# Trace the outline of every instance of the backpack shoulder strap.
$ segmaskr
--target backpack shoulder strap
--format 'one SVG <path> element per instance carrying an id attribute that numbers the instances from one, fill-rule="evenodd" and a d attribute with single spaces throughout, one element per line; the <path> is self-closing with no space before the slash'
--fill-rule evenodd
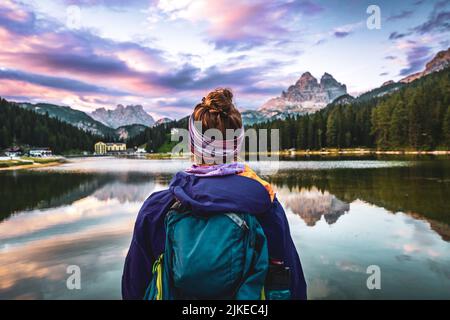
<path id="1" fill-rule="evenodd" d="M 249 228 L 245 220 L 238 215 L 239 214 L 231 213 L 226 213 L 225 215 L 229 218 L 235 223 L 242 229 L 245 230 L 249 230 Z"/>

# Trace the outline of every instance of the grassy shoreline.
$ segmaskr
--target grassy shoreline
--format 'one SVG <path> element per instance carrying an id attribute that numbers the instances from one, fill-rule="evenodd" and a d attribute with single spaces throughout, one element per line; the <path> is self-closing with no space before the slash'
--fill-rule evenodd
<path id="1" fill-rule="evenodd" d="M 67 161 L 63 158 L 41 158 L 23 157 L 16 159 L 17 158 L 6 160 L 0 160 L 0 171 L 20 170 L 25 169 L 29 169 L 47 167 L 59 165 Z"/>
<path id="2" fill-rule="evenodd" d="M 306 156 L 336 156 L 381 155 L 450 155 L 450 150 L 433 150 L 429 151 L 407 150 L 382 150 L 358 148 L 353 148 L 349 149 L 333 149 L 311 150 L 284 150 L 272 153 L 267 152 L 263 153 L 258 153 L 258 155 L 270 157 L 271 156 L 285 157 Z M 40 168 L 60 165 L 68 161 L 63 157 L 41 158 L 23 157 L 16 159 L 0 160 L 0 172 L 3 171 L 29 169 Z M 181 160 L 190 159 L 190 154 L 184 154 L 158 153 L 149 153 L 144 156 L 144 159 L 151 160 Z M 246 152 L 244 156 L 255 156 L 257 153 L 250 153 Z"/>
<path id="3" fill-rule="evenodd" d="M 312 150 L 285 150 L 277 152 L 277 154 L 289 156 L 290 155 L 335 155 L 333 154 L 339 155 L 352 154 L 359 155 L 357 154 L 365 155 L 363 154 L 395 155 L 450 155 L 450 150 L 432 150 L 428 151 L 420 150 L 380 150 L 376 149 L 354 148 L 350 148 L 348 149 L 334 149 Z"/>

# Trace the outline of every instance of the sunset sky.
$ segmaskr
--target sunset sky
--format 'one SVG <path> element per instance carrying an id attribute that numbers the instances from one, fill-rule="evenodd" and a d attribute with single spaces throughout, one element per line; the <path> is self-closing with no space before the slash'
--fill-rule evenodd
<path id="1" fill-rule="evenodd" d="M 387 80 L 398 80 L 409 74 L 422 70 L 426 62 L 438 52 L 450 46 L 450 0 L 433 1 L 427 0 L 395 1 L 331 0 L 272 1 L 184 0 L 0 0 L 0 96 L 15 101 L 48 102 L 68 106 L 85 111 L 91 111 L 98 107 L 113 108 L 118 104 L 142 104 L 145 110 L 157 118 L 164 116 L 178 118 L 188 114 L 205 93 L 218 86 L 231 87 L 235 93 L 237 106 L 241 109 L 254 109 L 296 81 L 304 71 L 309 71 L 318 79 L 325 72 L 331 73 L 338 81 L 346 84 L 350 94 L 356 95 L 380 85 Z M 369 30 L 366 25 L 367 7 L 373 3 L 381 8 L 381 29 Z"/>

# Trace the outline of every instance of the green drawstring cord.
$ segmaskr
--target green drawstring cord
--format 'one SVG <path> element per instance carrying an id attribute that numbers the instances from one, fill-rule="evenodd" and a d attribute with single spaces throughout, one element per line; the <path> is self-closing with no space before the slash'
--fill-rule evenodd
<path id="1" fill-rule="evenodd" d="M 265 292 L 264 287 L 263 285 L 261 292 L 261 300 L 266 300 Z"/>
<path id="2" fill-rule="evenodd" d="M 154 262 L 152 269 L 152 271 L 154 277 L 156 272 L 156 285 L 157 291 L 156 300 L 162 300 L 163 298 L 163 292 L 162 287 L 163 289 L 162 282 L 162 270 L 163 254 L 161 254 L 158 259 Z"/>

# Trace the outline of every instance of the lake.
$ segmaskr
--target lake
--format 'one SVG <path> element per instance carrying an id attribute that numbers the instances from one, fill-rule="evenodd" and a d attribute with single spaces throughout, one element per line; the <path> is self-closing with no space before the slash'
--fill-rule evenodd
<path id="1" fill-rule="evenodd" d="M 450 159 L 446 157 L 388 157 L 365 156 L 361 157 L 327 158 L 315 157 L 283 160 L 277 163 L 278 171 L 267 172 L 267 163 L 251 163 L 253 167 L 274 185 L 277 194 L 287 213 L 292 235 L 301 259 L 308 285 L 309 299 L 450 299 Z M 120 286 L 123 263 L 130 241 L 135 218 L 144 200 L 153 192 L 166 188 L 174 173 L 189 166 L 189 162 L 182 160 L 152 160 L 101 158 L 79 158 L 60 166 L 30 171 L 0 172 L 0 299 L 121 299 Z M 78 265 L 81 270 L 81 290 L 69 290 L 66 286 L 68 265 Z M 367 268 L 374 265 L 380 268 L 381 289 L 369 290 L 367 286 Z"/>

